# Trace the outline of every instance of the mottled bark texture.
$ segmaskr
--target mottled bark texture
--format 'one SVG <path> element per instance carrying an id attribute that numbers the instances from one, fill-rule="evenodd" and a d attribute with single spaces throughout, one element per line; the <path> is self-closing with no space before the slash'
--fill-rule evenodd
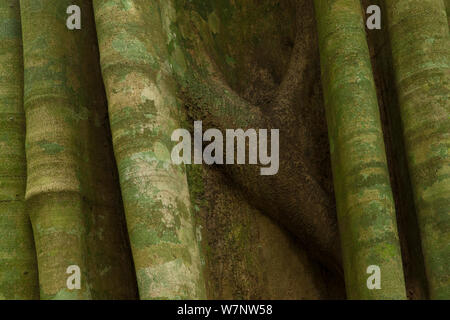
<path id="1" fill-rule="evenodd" d="M 26 136 L 27 176 L 26 202 L 32 223 L 38 262 L 40 295 L 41 299 L 78 299 L 131 298 L 135 297 L 133 276 L 122 225 L 118 190 L 114 184 L 113 165 L 108 161 L 109 149 L 107 133 L 104 126 L 106 107 L 97 59 L 95 30 L 90 0 L 75 1 L 63 0 L 57 2 L 49 0 L 37 1 L 25 0 L 20 2 L 21 8 L 24 55 L 24 106 L 26 117 Z M 66 8 L 72 4 L 80 5 L 83 13 L 83 32 L 71 32 L 66 27 Z M 66 283 L 68 276 L 66 269 L 72 265 L 77 265 L 81 270 L 81 290 L 69 290 Z"/>
<path id="2" fill-rule="evenodd" d="M 19 3 L 6 0 L 0 0 L 0 7 L 0 299 L 39 299 L 39 292 L 35 249 L 30 221 L 25 211 L 26 164 L 25 153 L 25 120 L 23 108 L 23 71 L 22 46 Z"/>
<path id="3" fill-rule="evenodd" d="M 395 77 L 392 65 L 392 56 L 388 32 L 383 29 L 367 30 L 369 47 L 373 65 L 385 141 L 392 188 L 395 201 L 399 235 L 402 252 L 402 259 L 408 299 L 424 299 L 428 297 L 422 250 L 413 194 L 411 186 L 403 137 L 398 98 L 395 82 Z M 363 0 L 363 9 L 371 5 L 379 5 L 382 13 L 381 18 L 382 24 L 388 22 L 384 0 Z"/>
<path id="4" fill-rule="evenodd" d="M 109 111 L 114 149 L 119 171 L 122 194 L 141 299 L 186 299 L 205 298 L 205 285 L 201 268 L 199 251 L 191 208 L 185 168 L 171 164 L 170 154 L 175 143 L 171 141 L 171 133 L 179 127 L 182 113 L 181 105 L 176 96 L 176 88 L 169 59 L 173 35 L 164 31 L 170 29 L 175 13 L 170 1 L 145 1 L 95 0 L 94 6 L 101 58 L 100 62 L 109 103 Z"/>
<path id="5" fill-rule="evenodd" d="M 171 58 L 183 98 L 190 115 L 194 119 L 203 121 L 205 128 L 233 129 L 238 128 L 276 128 L 280 130 L 280 171 L 274 176 L 260 176 L 260 166 L 238 165 L 223 166 L 222 170 L 233 180 L 255 207 L 275 219 L 296 236 L 313 255 L 337 273 L 341 273 L 341 258 L 331 182 L 325 118 L 322 107 L 318 67 L 316 34 L 312 1 L 273 1 L 267 0 L 239 2 L 175 2 L 177 23 L 170 29 L 173 34 Z"/>
<path id="6" fill-rule="evenodd" d="M 448 20 L 449 0 L 364 0 L 362 7 L 358 0 L 0 0 L 0 299 L 174 299 L 187 298 L 246 299 L 405 298 L 405 280 L 409 299 L 428 297 L 448 298 L 449 126 L 448 79 L 449 49 Z M 171 161 L 171 133 L 179 127 L 192 131 L 193 120 L 203 120 L 203 129 L 280 129 L 280 171 L 274 176 L 260 176 L 261 165 L 174 166 Z M 364 30 L 363 12 L 368 4 L 383 4 L 382 30 Z M 81 30 L 67 30 L 68 5 L 81 6 Z M 367 266 L 381 267 L 381 290 L 367 290 Z M 81 290 L 69 290 L 67 268 L 73 264 L 81 268 Z M 397 236 L 396 215 L 401 236 Z"/>
<path id="7" fill-rule="evenodd" d="M 450 24 L 450 0 L 444 0 L 446 8 L 446 12 L 448 21 L 449 21 L 449 26 Z"/>
<path id="8" fill-rule="evenodd" d="M 420 230 L 430 297 L 436 299 L 448 299 L 450 295 L 450 272 L 449 265 L 450 239 L 449 235 L 450 191 L 450 116 L 450 105 L 449 101 L 450 87 L 450 41 L 448 20 L 444 0 L 386 0 L 386 5 L 392 50 L 404 137 Z"/>
<path id="9" fill-rule="evenodd" d="M 375 86 L 362 16 L 360 2 L 356 0 L 316 0 L 315 5 L 318 28 L 323 87 L 328 126 L 335 191 L 347 294 L 350 299 L 406 299 L 400 247 L 397 230 L 394 201 L 391 189 Z M 366 269 L 372 265 L 379 266 L 383 279 L 380 290 L 368 290 Z"/>

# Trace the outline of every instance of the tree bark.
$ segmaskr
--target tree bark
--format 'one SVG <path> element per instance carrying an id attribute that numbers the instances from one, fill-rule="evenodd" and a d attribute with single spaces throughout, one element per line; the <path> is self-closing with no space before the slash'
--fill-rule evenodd
<path id="1" fill-rule="evenodd" d="M 202 17 L 201 6 L 177 6 L 177 21 L 172 24 L 174 50 L 171 55 L 171 61 L 174 66 L 183 66 L 174 69 L 189 115 L 196 120 L 202 120 L 205 127 L 218 128 L 222 130 L 230 129 L 267 128 L 280 130 L 280 171 L 274 176 L 260 176 L 260 166 L 239 165 L 225 166 L 224 170 L 241 189 L 252 204 L 266 214 L 275 219 L 300 239 L 310 253 L 338 274 L 342 273 L 340 252 L 332 187 L 324 182 L 328 168 L 327 150 L 323 148 L 323 141 L 319 141 L 309 132 L 318 131 L 323 132 L 319 125 L 308 123 L 308 116 L 298 110 L 315 112 L 314 107 L 319 108 L 311 94 L 313 85 L 317 46 L 312 1 L 301 1 L 292 8 L 298 14 L 294 18 L 295 31 L 294 36 L 295 42 L 284 74 L 268 103 L 256 105 L 244 97 L 237 88 L 232 88 L 228 83 L 226 72 L 219 68 L 220 61 L 227 59 L 225 54 L 214 47 L 220 45 L 213 42 L 213 37 L 220 37 L 230 41 L 227 37 L 230 29 L 237 28 L 240 21 L 233 18 L 241 10 L 246 10 L 238 4 L 212 4 L 207 16 Z M 238 43 L 232 45 L 234 51 L 243 51 L 252 46 L 239 39 Z M 211 23 L 220 14 L 227 24 Z M 303 101 L 310 109 L 301 110 L 299 101 Z M 251 35 L 263 43 L 262 34 Z M 322 119 L 319 112 L 314 122 L 320 123 Z M 237 56 L 245 62 L 245 57 Z M 327 165 L 323 166 L 323 160 Z"/>
<path id="2" fill-rule="evenodd" d="M 89 0 L 69 1 L 42 1 L 22 0 L 21 5 L 22 26 L 24 49 L 24 106 L 26 117 L 27 188 L 26 193 L 27 208 L 31 218 L 37 254 L 40 294 L 41 299 L 87 299 L 130 298 L 134 296 L 134 280 L 121 221 L 118 190 L 114 188 L 113 165 L 108 160 L 109 151 L 108 138 L 103 123 L 105 119 L 105 100 L 97 61 L 98 57 L 91 4 Z M 80 5 L 84 16 L 82 32 L 71 31 L 66 28 L 66 8 L 72 4 Z M 79 266 L 81 273 L 81 288 L 72 291 L 67 284 L 67 268 L 72 265 Z"/>
<path id="3" fill-rule="evenodd" d="M 140 299 L 192 299 L 205 297 L 205 285 L 201 270 L 199 250 L 196 238 L 185 168 L 171 164 L 170 151 L 175 144 L 171 141 L 171 133 L 179 127 L 183 113 L 176 97 L 176 85 L 172 77 L 168 56 L 169 37 L 163 32 L 164 24 L 170 23 L 174 13 L 170 3 L 157 1 L 111 1 L 95 0 L 94 6 L 101 58 L 101 65 L 108 101 L 114 151 L 118 165 L 121 187 L 140 295 Z"/>
<path id="4" fill-rule="evenodd" d="M 431 299 L 445 299 L 450 297 L 450 271 L 447 256 L 450 249 L 449 227 L 450 197 L 450 161 L 449 152 L 450 138 L 449 134 L 450 122 L 449 85 L 450 81 L 450 41 L 448 21 L 444 0 L 402 0 L 396 1 L 386 0 L 386 4 L 397 88 L 399 96 L 403 132 L 421 235 L 425 266 Z"/>
<path id="5" fill-rule="evenodd" d="M 23 108 L 23 74 L 22 43 L 20 21 L 20 9 L 18 2 L 12 3 L 6 0 L 1 0 L 0 5 L 0 299 L 39 299 L 39 292 L 35 249 L 30 221 L 25 209 L 26 168 L 25 149 L 25 120 Z"/>
<path id="6" fill-rule="evenodd" d="M 394 201 L 391 189 L 375 86 L 362 16 L 360 2 L 356 0 L 316 0 L 315 5 L 318 27 L 323 87 L 329 134 L 333 174 L 347 294 L 350 299 L 406 299 L 400 247 L 396 222 Z M 373 265 L 378 266 L 383 280 L 381 290 L 369 290 L 366 283 L 368 276 L 366 270 Z"/>

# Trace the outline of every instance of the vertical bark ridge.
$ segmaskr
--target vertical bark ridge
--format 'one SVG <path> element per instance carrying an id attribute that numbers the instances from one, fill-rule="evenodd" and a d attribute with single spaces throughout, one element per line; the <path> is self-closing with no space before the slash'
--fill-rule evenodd
<path id="1" fill-rule="evenodd" d="M 25 75 L 24 79 L 24 104 L 27 123 L 26 147 L 28 178 L 26 195 L 27 205 L 32 222 L 38 262 L 41 299 L 84 299 L 133 298 L 135 294 L 131 258 L 127 255 L 126 240 L 121 228 L 121 205 L 117 200 L 119 194 L 113 183 L 113 161 L 108 162 L 109 149 L 105 127 L 106 105 L 97 59 L 98 55 L 95 43 L 95 32 L 91 1 L 85 0 L 38 1 L 22 0 L 21 4 Z M 70 31 L 66 28 L 67 7 L 73 4 L 80 6 L 82 11 L 82 29 Z M 66 284 L 68 276 L 66 269 L 73 264 L 81 269 L 81 289 L 71 291 Z"/>
<path id="2" fill-rule="evenodd" d="M 114 151 L 118 165 L 122 194 L 141 299 L 205 298 L 205 288 L 202 274 L 198 244 L 195 235 L 186 175 L 184 167 L 171 165 L 170 152 L 174 144 L 170 138 L 174 129 L 178 128 L 182 113 L 180 104 L 175 95 L 175 84 L 171 75 L 172 71 L 168 59 L 168 47 L 171 35 L 164 32 L 171 23 L 174 12 L 170 1 L 143 1 L 95 0 L 94 5 L 100 51 L 102 72 L 107 93 Z"/>
<path id="3" fill-rule="evenodd" d="M 371 5 L 380 5 L 381 12 L 382 29 L 367 30 L 368 41 L 374 72 L 384 136 L 391 179 L 391 185 L 394 196 L 400 242 L 402 250 L 402 258 L 406 289 L 408 299 L 427 299 L 428 294 L 422 250 L 413 193 L 409 174 L 403 137 L 399 106 L 398 97 L 395 84 L 395 77 L 392 65 L 392 53 L 387 28 L 386 9 L 384 5 L 384 0 L 364 0 L 362 4 L 364 9 Z"/>
<path id="4" fill-rule="evenodd" d="M 23 108 L 23 67 L 19 1 L 1 0 L 0 5 L 0 299 L 38 299 L 39 295 L 36 258 L 32 230 L 29 218 L 26 214 L 25 209 L 26 170 L 25 147 L 25 120 Z"/>
<path id="5" fill-rule="evenodd" d="M 446 12 L 449 26 L 450 26 L 450 0 L 444 0 L 446 8 Z"/>
<path id="6" fill-rule="evenodd" d="M 362 16 L 360 2 L 356 0 L 315 0 L 316 15 L 318 26 L 322 79 L 329 132 L 330 145 L 336 200 L 347 295 L 351 299 L 406 299 L 400 248 L 397 230 L 393 197 L 391 189 L 376 93 Z M 379 266 L 381 273 L 381 290 L 369 290 L 366 281 L 369 276 L 365 271 L 372 265 Z"/>
<path id="7" fill-rule="evenodd" d="M 177 13 L 178 24 L 172 28 L 176 34 L 173 41 L 171 56 L 183 100 L 191 117 L 197 120 L 202 120 L 205 128 L 212 127 L 222 129 L 275 128 L 280 129 L 280 171 L 274 176 L 260 176 L 260 166 L 244 165 L 232 165 L 222 167 L 254 206 L 276 220 L 298 237 L 308 250 L 317 258 L 338 274 L 342 273 L 341 260 L 334 201 L 328 189 L 322 184 L 323 172 L 317 177 L 311 163 L 317 160 L 308 149 L 310 143 L 303 143 L 306 138 L 294 124 L 299 125 L 294 96 L 301 96 L 301 100 L 312 111 L 315 100 L 307 93 L 313 80 L 304 81 L 308 64 L 316 58 L 315 49 L 317 49 L 315 37 L 305 37 L 301 35 L 315 29 L 312 3 L 304 3 L 298 7 L 298 22 L 294 17 L 291 22 L 299 24 L 294 29 L 297 36 L 286 67 L 283 84 L 277 84 L 274 96 L 263 106 L 254 104 L 242 96 L 242 91 L 249 90 L 258 96 L 258 90 L 231 87 L 228 81 L 236 77 L 229 71 L 224 73 L 224 67 L 219 68 L 220 59 L 226 60 L 226 55 L 216 46 L 232 47 L 234 51 L 263 51 L 262 55 L 271 56 L 271 49 L 266 51 L 262 33 L 254 31 L 254 16 L 245 22 L 251 26 L 244 38 L 259 39 L 248 43 L 240 39 L 230 38 L 229 29 L 238 29 L 240 10 L 245 10 L 253 13 L 251 2 L 244 4 L 224 2 L 211 4 L 205 17 L 201 12 L 203 7 L 200 3 L 183 6 L 178 4 Z M 241 53 L 233 64 L 242 64 L 236 74 L 246 73 L 248 66 L 247 57 Z M 258 2 L 258 9 L 270 7 L 267 11 L 273 10 L 274 1 Z M 277 23 L 272 16 L 260 21 L 264 28 Z M 292 82 L 292 88 L 288 84 L 294 76 L 299 77 Z M 300 20 L 300 13 L 305 14 L 306 19 Z M 317 149 L 325 150 L 321 144 Z M 304 117 L 301 124 L 307 122 Z M 317 122 L 321 120 L 319 115 Z"/>
<path id="8" fill-rule="evenodd" d="M 430 299 L 448 299 L 450 295 L 450 273 L 449 266 L 450 236 L 449 232 L 450 194 L 450 103 L 449 98 L 450 90 L 450 41 L 448 21 L 444 0 L 400 0 L 396 1 L 386 0 L 386 4 L 394 67 L 399 98 L 404 138 L 419 224 L 427 278 L 429 287 Z"/>

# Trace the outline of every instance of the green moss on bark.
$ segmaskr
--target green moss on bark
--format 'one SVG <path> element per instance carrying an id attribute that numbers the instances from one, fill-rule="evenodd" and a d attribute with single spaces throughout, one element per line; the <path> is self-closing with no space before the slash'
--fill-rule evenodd
<path id="1" fill-rule="evenodd" d="M 39 298 L 36 257 L 31 226 L 28 216 L 25 211 L 26 166 L 25 151 L 25 120 L 23 108 L 23 76 L 22 43 L 20 21 L 20 9 L 18 1 L 0 0 L 0 7 L 0 299 L 35 299 Z"/>
<path id="2" fill-rule="evenodd" d="M 386 5 L 396 81 L 399 98 L 404 140 L 420 229 L 430 296 L 433 299 L 448 299 L 450 295 L 450 277 L 448 253 L 450 249 L 449 227 L 450 197 L 450 116 L 450 105 L 449 101 L 450 87 L 450 44 L 449 27 L 444 0 L 386 0 Z"/>
<path id="3" fill-rule="evenodd" d="M 397 231 L 394 203 L 390 183 L 376 93 L 362 16 L 360 3 L 356 0 L 315 0 L 315 6 L 318 26 L 323 88 L 327 117 L 340 234 L 347 294 L 350 299 L 402 299 L 406 297 L 399 241 Z M 372 265 L 379 266 L 381 271 L 381 290 L 369 290 L 366 283 L 368 276 L 366 269 Z"/>
<path id="4" fill-rule="evenodd" d="M 28 211 L 31 217 L 36 247 L 39 273 L 40 295 L 42 299 L 115 299 L 135 297 L 135 285 L 130 259 L 122 226 L 120 197 L 113 177 L 114 163 L 108 159 L 111 155 L 105 123 L 106 113 L 106 103 L 97 60 L 98 56 L 91 2 L 86 0 L 72 1 L 41 1 L 23 0 L 21 6 L 25 74 L 24 81 L 24 105 L 27 122 L 26 145 L 28 180 L 26 195 Z M 69 31 L 66 26 L 66 8 L 73 3 L 82 7 L 82 31 Z M 70 265 L 77 265 L 81 270 L 81 290 L 68 290 L 66 282 L 69 275 L 65 272 Z"/>
<path id="5" fill-rule="evenodd" d="M 170 152 L 174 144 L 170 139 L 172 132 L 178 127 L 183 116 L 176 95 L 176 85 L 172 77 L 172 67 L 169 61 L 170 34 L 163 32 L 169 27 L 175 13 L 171 1 L 136 1 L 96 0 L 94 6 L 101 57 L 101 64 L 108 100 L 114 151 L 118 166 L 128 228 L 141 299 L 192 299 L 205 297 L 205 287 L 201 270 L 199 250 L 195 235 L 186 175 L 183 167 L 171 164 Z"/>

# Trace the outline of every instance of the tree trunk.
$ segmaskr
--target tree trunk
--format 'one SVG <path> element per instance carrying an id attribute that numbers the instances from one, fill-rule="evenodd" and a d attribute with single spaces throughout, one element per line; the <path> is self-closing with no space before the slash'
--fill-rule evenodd
<path id="1" fill-rule="evenodd" d="M 350 299 L 402 299 L 406 298 L 399 240 L 397 232 L 394 201 L 391 189 L 376 92 L 359 1 L 355 0 L 321 1 L 317 0 L 315 4 L 319 36 L 319 46 L 321 53 L 322 78 L 327 116 L 336 199 L 347 294 Z M 370 266 L 378 266 L 384 279 L 383 290 L 369 290 L 366 283 L 367 271 Z"/>
<path id="2" fill-rule="evenodd" d="M 35 249 L 30 221 L 25 211 L 26 166 L 25 153 L 25 120 L 23 108 L 23 71 L 22 48 L 20 21 L 20 9 L 18 3 L 10 4 L 3 0 L 0 4 L 0 239 L 0 299 L 35 299 L 39 297 Z"/>
<path id="3" fill-rule="evenodd" d="M 180 124 L 181 107 L 176 97 L 175 86 L 171 73 L 167 48 L 169 40 L 163 30 L 165 23 L 169 23 L 174 13 L 167 4 L 157 1 L 136 1 L 132 2 L 95 0 L 94 6 L 101 58 L 100 62 L 108 98 L 112 137 L 118 168 L 128 228 L 141 299 L 157 298 L 172 299 L 180 298 L 191 299 L 205 297 L 205 286 L 200 263 L 198 244 L 195 235 L 185 168 L 171 164 L 170 151 L 174 145 L 170 138 L 172 133 Z"/>
<path id="4" fill-rule="evenodd" d="M 399 97 L 403 131 L 421 235 L 425 266 L 429 286 L 430 298 L 449 298 L 450 284 L 448 259 L 444 258 L 449 251 L 449 232 L 450 184 L 450 159 L 448 153 L 450 142 L 449 130 L 450 124 L 449 112 L 450 50 L 450 40 L 448 22 L 444 0 L 404 0 L 394 1 L 386 0 L 386 4 L 396 80 Z"/>
<path id="5" fill-rule="evenodd" d="M 170 0 L 0 0 L 0 299 L 404 299 L 445 298 L 449 296 L 447 264 L 449 195 L 448 114 L 449 0 L 362 0 L 316 0 L 175 1 Z M 195 121 L 202 121 L 204 131 L 214 127 L 226 137 L 226 130 L 279 130 L 279 141 L 265 152 L 269 155 L 279 148 L 279 171 L 273 175 L 260 175 L 266 166 L 260 164 L 174 164 L 171 158 L 173 132 L 180 127 L 193 134 Z M 366 6 L 376 4 L 382 6 L 381 30 L 368 30 L 363 19 Z M 77 19 L 77 12 L 68 8 L 81 8 L 81 28 L 70 29 L 70 19 Z M 224 143 L 224 159 L 239 148 L 227 148 Z M 193 151 L 203 153 L 195 143 Z"/>
<path id="6" fill-rule="evenodd" d="M 114 190 L 112 162 L 108 162 L 109 149 L 105 127 L 101 125 L 105 118 L 105 102 L 98 65 L 96 61 L 95 37 L 90 0 L 77 1 L 85 15 L 83 33 L 71 33 L 65 26 L 65 12 L 71 1 L 59 1 L 57 6 L 51 0 L 42 1 L 38 7 L 33 0 L 22 0 L 21 7 L 25 73 L 24 84 L 24 107 L 27 120 L 26 147 L 28 175 L 26 197 L 32 223 L 38 261 L 40 293 L 41 299 L 133 298 L 133 277 L 130 261 L 127 257 L 127 249 L 123 244 L 124 235 L 117 205 L 118 190 Z M 67 268 L 73 265 L 79 266 L 81 273 L 81 286 L 79 290 L 70 290 L 67 285 Z"/>

